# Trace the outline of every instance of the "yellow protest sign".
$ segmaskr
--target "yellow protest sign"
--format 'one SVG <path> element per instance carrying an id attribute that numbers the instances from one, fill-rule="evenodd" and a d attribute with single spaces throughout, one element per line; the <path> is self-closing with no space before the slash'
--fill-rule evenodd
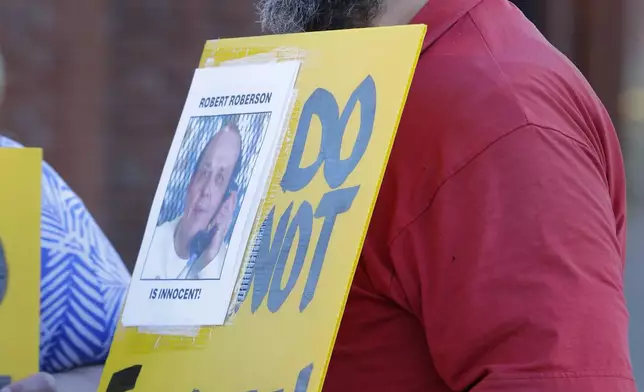
<path id="1" fill-rule="evenodd" d="M 8 383 L 10 377 L 14 381 L 36 373 L 39 369 L 40 285 L 40 248 L 41 178 L 42 150 L 36 149 L 0 148 L 0 321 L 0 384 Z"/>
<path id="2" fill-rule="evenodd" d="M 211 41 L 206 43 L 200 67 L 234 66 L 235 61 L 258 63 L 302 60 L 295 86 L 296 97 L 285 138 L 273 173 L 269 191 L 254 227 L 247 251 L 249 262 L 242 271 L 240 291 L 235 295 L 242 303 L 228 325 L 202 328 L 197 335 L 189 338 L 148 334 L 134 328 L 121 328 L 117 331 L 98 391 L 110 392 L 144 391 L 229 392 L 317 391 L 321 389 L 343 310 L 419 54 L 426 27 L 418 25 Z"/>

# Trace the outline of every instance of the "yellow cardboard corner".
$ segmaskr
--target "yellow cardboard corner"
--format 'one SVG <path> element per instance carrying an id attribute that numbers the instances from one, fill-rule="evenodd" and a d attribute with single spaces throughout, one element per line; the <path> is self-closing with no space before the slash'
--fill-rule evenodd
<path id="1" fill-rule="evenodd" d="M 34 374 L 39 370 L 40 311 L 40 252 L 41 176 L 42 154 L 41 149 L 21 148 L 0 148 L 0 346 L 0 377 L 10 377 L 15 381 Z"/>

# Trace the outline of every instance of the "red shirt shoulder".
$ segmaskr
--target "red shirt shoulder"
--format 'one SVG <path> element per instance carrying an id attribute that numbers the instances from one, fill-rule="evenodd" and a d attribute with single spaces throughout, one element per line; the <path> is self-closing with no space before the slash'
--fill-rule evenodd
<path id="1" fill-rule="evenodd" d="M 504 1 L 485 1 L 463 17 L 423 53 L 418 64 L 390 161 L 388 179 L 395 177 L 394 186 L 383 186 L 385 199 L 389 190 L 396 193 L 388 205 L 394 204 L 404 209 L 391 211 L 392 220 L 382 225 L 391 229 L 387 236 L 388 240 L 426 208 L 431 195 L 446 181 L 497 140 L 522 127 L 533 125 L 559 133 L 589 147 L 599 160 L 600 169 L 608 172 L 614 185 L 611 190 L 616 200 L 625 198 L 619 189 L 624 186 L 621 152 L 613 125 L 602 104 L 584 78 L 565 56 L 555 50 L 526 19 Z M 616 214 L 623 215 L 624 205 L 616 207 Z M 499 24 L 499 16 L 507 13 L 503 22 Z"/>
<path id="2" fill-rule="evenodd" d="M 324 390 L 423 391 L 471 390 L 476 391 L 635 391 L 628 355 L 627 316 L 622 289 L 625 228 L 625 180 L 619 144 L 609 117 L 587 82 L 564 56 L 557 52 L 515 8 L 504 0 L 440 0 L 429 2 L 416 21 L 428 24 L 430 38 L 420 58 L 348 302 Z"/>

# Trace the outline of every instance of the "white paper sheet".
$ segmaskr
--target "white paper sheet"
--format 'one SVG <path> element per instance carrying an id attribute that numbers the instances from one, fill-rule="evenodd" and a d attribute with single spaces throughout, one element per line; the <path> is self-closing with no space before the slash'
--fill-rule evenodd
<path id="1" fill-rule="evenodd" d="M 200 69 L 196 70 L 188 96 L 154 199 L 126 302 L 122 321 L 125 326 L 182 326 L 223 325 L 238 276 L 251 228 L 248 223 L 254 220 L 271 174 L 263 169 L 272 163 L 279 151 L 284 119 L 287 115 L 296 77 L 300 65 L 298 61 Z"/>

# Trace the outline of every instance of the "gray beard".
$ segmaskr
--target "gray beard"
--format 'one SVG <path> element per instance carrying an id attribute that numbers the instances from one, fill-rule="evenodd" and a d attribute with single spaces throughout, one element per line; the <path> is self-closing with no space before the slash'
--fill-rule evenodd
<path id="1" fill-rule="evenodd" d="M 385 0 L 259 0 L 258 8 L 262 27 L 265 31 L 275 34 L 293 33 L 317 31 L 370 27 L 383 9 Z"/>

